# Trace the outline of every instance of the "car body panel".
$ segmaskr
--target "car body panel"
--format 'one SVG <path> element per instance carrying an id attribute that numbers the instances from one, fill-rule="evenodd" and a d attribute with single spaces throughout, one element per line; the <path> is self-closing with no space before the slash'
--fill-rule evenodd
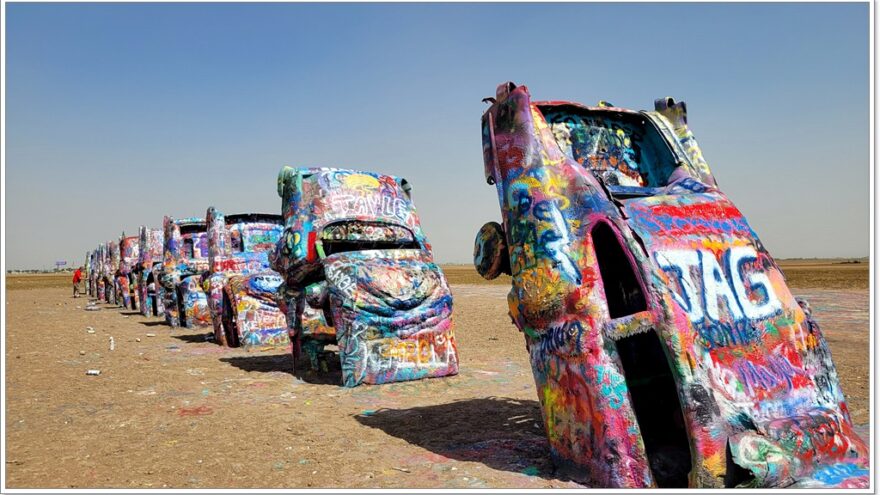
<path id="1" fill-rule="evenodd" d="M 832 485 L 867 486 L 867 446 L 854 432 L 827 345 L 817 324 L 786 287 L 783 274 L 737 208 L 720 191 L 686 123 L 685 106 L 670 99 L 657 100 L 654 112 L 634 112 L 605 105 L 589 107 L 568 102 L 532 102 L 527 88 L 506 83 L 499 86 L 494 103 L 483 116 L 483 148 L 487 182 L 496 184 L 504 229 L 484 225 L 475 245 L 475 266 L 490 277 L 505 270 L 491 256 L 507 256 L 513 284 L 508 298 L 511 317 L 525 336 L 553 459 L 559 469 L 582 481 L 602 487 L 815 486 L 834 477 Z M 850 473 L 836 478 L 828 473 Z"/>
<path id="2" fill-rule="evenodd" d="M 363 382 L 376 384 L 443 376 L 457 372 L 458 362 L 455 340 L 451 336 L 452 297 L 444 276 L 430 256 L 418 250 L 381 251 L 377 250 L 333 254 L 324 260 L 333 321 L 336 329 L 345 386 L 352 386 Z"/>

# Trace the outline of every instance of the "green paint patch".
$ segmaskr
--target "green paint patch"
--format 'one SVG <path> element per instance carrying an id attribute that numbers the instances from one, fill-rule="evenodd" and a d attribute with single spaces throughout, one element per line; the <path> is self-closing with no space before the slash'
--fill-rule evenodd
<path id="1" fill-rule="evenodd" d="M 535 339 L 539 337 L 540 335 L 532 328 L 528 326 L 524 326 L 523 328 L 523 332 L 528 336 Z"/>
<path id="2" fill-rule="evenodd" d="M 528 466 L 528 467 L 522 470 L 521 473 L 528 476 L 537 476 L 540 472 L 539 468 L 536 466 Z"/>

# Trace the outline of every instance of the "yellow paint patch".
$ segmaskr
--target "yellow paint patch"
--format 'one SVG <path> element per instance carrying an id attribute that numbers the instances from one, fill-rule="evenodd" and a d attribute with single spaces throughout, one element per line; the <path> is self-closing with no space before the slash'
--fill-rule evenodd
<path id="1" fill-rule="evenodd" d="M 377 189 L 380 184 L 376 178 L 365 174 L 352 174 L 347 176 L 343 179 L 343 183 L 346 188 L 362 191 L 367 191 Z"/>
<path id="2" fill-rule="evenodd" d="M 708 457 L 704 460 L 703 464 L 706 469 L 710 473 L 714 476 L 721 476 L 725 474 L 726 470 L 724 457 L 723 452 L 720 451 Z"/>

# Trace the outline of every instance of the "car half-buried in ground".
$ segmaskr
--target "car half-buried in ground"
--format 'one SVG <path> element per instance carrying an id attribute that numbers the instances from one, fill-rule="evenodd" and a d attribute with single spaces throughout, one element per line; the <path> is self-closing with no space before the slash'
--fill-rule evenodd
<path id="1" fill-rule="evenodd" d="M 209 272 L 206 284 L 207 295 L 213 323 L 215 341 L 222 345 L 233 347 L 243 346 L 248 347 L 285 346 L 289 344 L 288 329 L 285 315 L 278 307 L 276 300 L 277 289 L 282 282 L 281 277 L 269 267 L 268 254 L 274 249 L 282 230 L 282 215 L 254 213 L 224 215 L 211 206 L 207 213 L 209 261 Z"/>
<path id="2" fill-rule="evenodd" d="M 137 280 L 135 272 L 135 268 L 139 258 L 139 236 L 125 236 L 124 232 L 119 240 L 120 254 L 119 268 L 117 274 L 117 285 L 119 289 L 119 298 L 118 302 L 121 306 L 135 310 L 137 309 Z"/>
<path id="3" fill-rule="evenodd" d="M 444 275 L 436 264 L 410 197 L 410 187 L 404 179 L 370 172 L 328 168 L 300 169 L 284 167 L 279 175 L 279 191 L 285 223 L 284 233 L 272 258 L 272 266 L 285 279 L 279 293 L 291 327 L 295 362 L 317 367 L 325 344 L 338 344 L 344 386 L 351 387 L 363 383 L 374 384 L 450 375 L 458 372 L 458 358 L 452 323 L 452 297 Z"/>
<path id="4" fill-rule="evenodd" d="M 211 320 L 206 297 L 202 285 L 202 278 L 208 268 L 208 256 L 206 224 L 204 218 L 185 218 L 176 220 L 166 216 L 163 223 L 164 239 L 165 243 L 163 265 L 160 277 L 166 321 L 172 327 L 182 326 L 186 328 L 210 326 Z"/>
<path id="5" fill-rule="evenodd" d="M 152 229 L 142 225 L 139 230 L 139 243 L 140 247 L 138 261 L 135 267 L 135 275 L 137 282 L 138 303 L 141 314 L 145 316 L 164 316 L 161 286 L 158 282 L 158 278 L 161 271 L 163 260 L 164 235 L 162 229 Z"/>
<path id="6" fill-rule="evenodd" d="M 735 205 L 720 190 L 687 123 L 685 103 L 666 98 L 655 101 L 655 111 L 631 111 L 605 103 L 592 107 L 565 101 L 532 102 L 527 87 L 504 83 L 481 120 L 486 181 L 496 186 L 504 225 L 486 223 L 475 240 L 475 266 L 486 278 L 512 273 L 509 307 L 511 318 L 525 336 L 552 454 L 557 467 L 577 479 L 602 487 L 868 486 L 868 449 L 853 427 L 826 342 L 807 305 L 791 296 L 782 272 Z"/>

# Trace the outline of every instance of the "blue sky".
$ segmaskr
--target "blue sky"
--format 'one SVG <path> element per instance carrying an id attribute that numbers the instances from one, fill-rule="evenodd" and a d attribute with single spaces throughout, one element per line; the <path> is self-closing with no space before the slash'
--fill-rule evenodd
<path id="1" fill-rule="evenodd" d="M 567 99 L 591 104 L 603 99 L 625 107 L 651 109 L 654 98 L 668 95 L 688 102 L 689 120 L 721 187 L 742 210 L 774 257 L 866 257 L 869 249 L 869 4 L 108 4 L 6 4 L 6 268 L 48 267 L 58 258 L 78 264 L 97 243 L 136 231 L 139 225 L 161 226 L 162 215 L 201 216 L 210 204 L 228 213 L 247 211 L 281 212 L 274 181 L 282 164 L 348 166 L 408 177 L 426 231 L 441 262 L 470 262 L 474 234 L 484 222 L 501 218 L 495 192 L 483 181 L 479 119 L 497 84 L 509 80 L 528 85 L 535 99 Z"/>

